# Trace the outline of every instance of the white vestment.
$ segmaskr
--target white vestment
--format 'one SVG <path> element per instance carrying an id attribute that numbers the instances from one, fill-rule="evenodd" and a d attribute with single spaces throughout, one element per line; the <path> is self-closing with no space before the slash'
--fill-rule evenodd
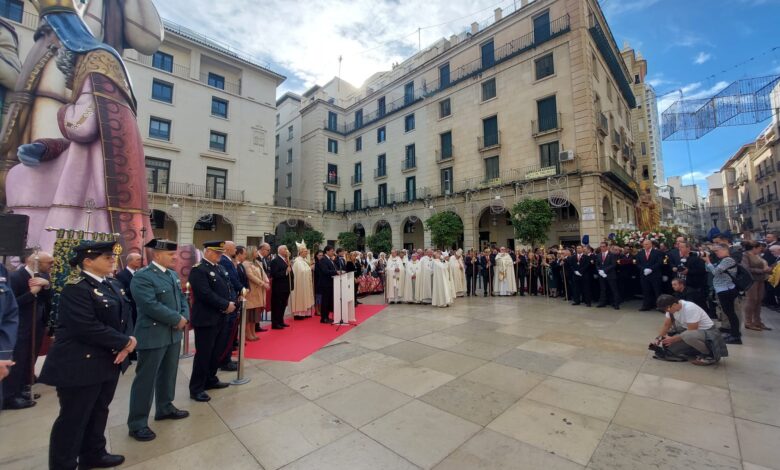
<path id="1" fill-rule="evenodd" d="M 454 256 L 449 259 L 449 267 L 453 280 L 454 289 L 453 290 L 455 296 L 462 296 L 465 294 L 466 288 L 465 267 L 463 259 Z"/>
<path id="2" fill-rule="evenodd" d="M 417 277 L 415 300 L 421 303 L 431 303 L 432 295 L 432 284 L 433 268 L 432 263 L 434 260 L 427 256 L 423 256 L 419 261 L 420 267 L 420 272 Z"/>
<path id="3" fill-rule="evenodd" d="M 496 256 L 493 283 L 493 290 L 495 295 L 503 295 L 501 296 L 513 295 L 517 290 L 514 269 L 514 264 L 509 254 L 505 253 L 500 253 Z"/>
<path id="4" fill-rule="evenodd" d="M 399 302 L 403 300 L 405 280 L 404 266 L 401 258 L 397 256 L 393 257 L 391 256 L 388 260 L 385 271 L 387 290 L 386 296 L 388 301 L 392 303 Z"/>
<path id="5" fill-rule="evenodd" d="M 417 280 L 419 275 L 421 266 L 419 261 L 409 261 L 405 267 L 404 273 L 405 277 L 404 283 L 403 302 L 409 303 L 413 303 L 417 301 L 415 296 Z"/>
<path id="6" fill-rule="evenodd" d="M 449 306 L 452 303 L 454 296 L 452 292 L 451 278 L 449 268 L 447 264 L 439 260 L 432 260 L 433 268 L 432 306 L 443 307 Z"/>

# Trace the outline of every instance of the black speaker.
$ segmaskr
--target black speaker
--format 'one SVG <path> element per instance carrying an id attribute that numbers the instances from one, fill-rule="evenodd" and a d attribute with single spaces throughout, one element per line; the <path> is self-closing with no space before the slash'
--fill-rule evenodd
<path id="1" fill-rule="evenodd" d="M 29 216 L 16 214 L 0 214 L 0 256 L 13 256 L 22 255 L 26 248 L 28 234 Z"/>

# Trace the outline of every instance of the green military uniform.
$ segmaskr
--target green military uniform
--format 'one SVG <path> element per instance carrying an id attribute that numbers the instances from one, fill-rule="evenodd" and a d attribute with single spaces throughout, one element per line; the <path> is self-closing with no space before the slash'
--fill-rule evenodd
<path id="1" fill-rule="evenodd" d="M 128 425 L 131 432 L 147 427 L 153 397 L 156 398 L 156 418 L 167 416 L 175 411 L 172 402 L 174 398 L 182 331 L 176 328 L 182 317 L 189 319 L 189 307 L 182 291 L 178 275 L 170 269 L 165 270 L 154 262 L 135 273 L 131 282 L 131 291 L 137 307 L 137 322 L 135 333 L 137 341 L 138 362 L 136 368 L 136 376 L 132 384 Z"/>

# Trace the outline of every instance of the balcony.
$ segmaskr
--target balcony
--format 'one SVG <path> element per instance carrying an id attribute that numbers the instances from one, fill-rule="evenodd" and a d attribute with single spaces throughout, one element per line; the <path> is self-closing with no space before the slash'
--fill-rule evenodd
<path id="1" fill-rule="evenodd" d="M 562 122 L 561 113 L 557 113 L 550 116 L 542 117 L 538 121 L 534 120 L 532 122 L 532 135 L 535 137 L 549 134 L 560 131 Z"/>
<path id="2" fill-rule="evenodd" d="M 609 122 L 607 116 L 601 112 L 597 112 L 596 114 L 597 128 L 598 132 L 603 136 L 609 135 Z"/>
<path id="3" fill-rule="evenodd" d="M 633 191 L 632 187 L 636 185 L 634 178 L 623 168 L 617 160 L 608 157 L 603 159 L 604 163 L 604 174 L 612 179 L 612 180 Z"/>
<path id="4" fill-rule="evenodd" d="M 756 180 L 759 181 L 766 177 L 767 177 L 775 173 L 775 165 L 757 165 L 755 169 Z"/>
<path id="5" fill-rule="evenodd" d="M 335 123 L 326 119 L 324 120 L 323 121 L 323 129 L 326 130 L 337 133 L 342 133 L 339 127 L 337 122 Z M 342 127 L 343 129 L 343 124 Z"/>
<path id="6" fill-rule="evenodd" d="M 414 157 L 408 157 L 402 160 L 402 172 L 407 172 L 411 171 L 416 170 L 416 158 Z"/>
<path id="7" fill-rule="evenodd" d="M 205 72 L 200 74 L 199 81 L 204 84 L 213 88 L 220 89 L 232 94 L 241 95 L 241 82 L 235 83 L 225 80 L 222 81 L 222 87 L 216 86 L 209 84 L 209 73 Z"/>
<path id="8" fill-rule="evenodd" d="M 767 203 L 769 203 L 768 202 L 767 198 L 762 196 L 762 197 L 756 199 L 755 201 L 755 205 L 758 207 L 759 207 Z"/>
<path id="9" fill-rule="evenodd" d="M 244 190 L 225 189 L 221 191 L 210 186 L 175 182 L 168 182 L 167 185 L 159 183 L 156 187 L 148 189 L 151 194 L 165 194 L 203 199 L 216 200 L 222 200 L 236 202 L 246 202 Z"/>
<path id="10" fill-rule="evenodd" d="M 622 148 L 622 156 L 624 160 L 628 161 L 630 158 L 630 147 L 626 144 L 624 144 Z"/>
<path id="11" fill-rule="evenodd" d="M 621 134 L 615 130 L 613 130 L 612 133 L 612 145 L 613 149 L 618 150 L 620 150 L 621 146 Z"/>
<path id="12" fill-rule="evenodd" d="M 479 151 L 488 151 L 488 150 L 500 148 L 501 144 L 501 135 L 500 131 L 496 133 L 478 137 L 478 147 Z"/>
<path id="13" fill-rule="evenodd" d="M 740 186 L 748 181 L 748 176 L 744 173 L 741 172 L 736 174 L 736 184 Z"/>
<path id="14" fill-rule="evenodd" d="M 589 32 L 593 39 L 599 51 L 605 60 L 610 71 L 613 77 L 615 77 L 617 86 L 630 108 L 636 108 L 636 98 L 632 91 L 627 72 L 622 60 L 619 59 L 620 55 L 619 48 L 615 44 L 613 49 L 614 40 L 612 44 L 608 38 L 609 33 L 605 33 L 596 17 L 591 13 L 589 16 Z"/>
<path id="15" fill-rule="evenodd" d="M 340 186 L 340 177 L 333 175 L 328 175 L 325 180 L 325 184 L 329 186 L 333 186 L 337 187 Z"/>
<path id="16" fill-rule="evenodd" d="M 454 146 L 450 146 L 449 148 L 435 149 L 436 162 L 439 163 L 448 162 L 453 160 L 454 150 Z"/>
<path id="17" fill-rule="evenodd" d="M 353 175 L 351 178 L 351 184 L 352 186 L 356 186 L 362 184 L 362 174 L 356 174 L 358 175 Z"/>
<path id="18" fill-rule="evenodd" d="M 387 173 L 386 168 L 387 167 L 383 166 L 375 169 L 374 170 L 374 178 L 375 180 L 382 179 L 387 177 Z"/>

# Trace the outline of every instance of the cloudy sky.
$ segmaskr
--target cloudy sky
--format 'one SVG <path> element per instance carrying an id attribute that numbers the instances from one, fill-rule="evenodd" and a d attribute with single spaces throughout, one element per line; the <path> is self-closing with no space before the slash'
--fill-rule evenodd
<path id="1" fill-rule="evenodd" d="M 358 86 L 375 72 L 389 69 L 394 62 L 399 62 L 437 40 L 465 30 L 472 21 L 484 22 L 492 18 L 495 7 L 511 10 L 521 1 L 467 0 L 313 0 L 309 1 L 253 0 L 156 0 L 156 4 L 164 17 L 208 35 L 252 55 L 289 78 L 278 91 L 302 92 L 314 84 L 322 84 L 339 73 L 339 57 L 342 56 L 341 77 Z M 709 97 L 736 79 L 780 74 L 780 36 L 777 32 L 777 20 L 780 16 L 780 0 L 600 0 L 619 46 L 627 41 L 648 59 L 650 81 L 662 97 L 658 108 L 665 109 L 679 96 L 679 89 L 689 98 Z M 699 184 L 743 144 L 755 138 L 765 126 L 765 122 L 757 125 L 718 129 L 690 144 L 690 164 L 686 142 L 663 142 L 666 175 L 685 175 L 688 183 L 691 175 Z"/>

